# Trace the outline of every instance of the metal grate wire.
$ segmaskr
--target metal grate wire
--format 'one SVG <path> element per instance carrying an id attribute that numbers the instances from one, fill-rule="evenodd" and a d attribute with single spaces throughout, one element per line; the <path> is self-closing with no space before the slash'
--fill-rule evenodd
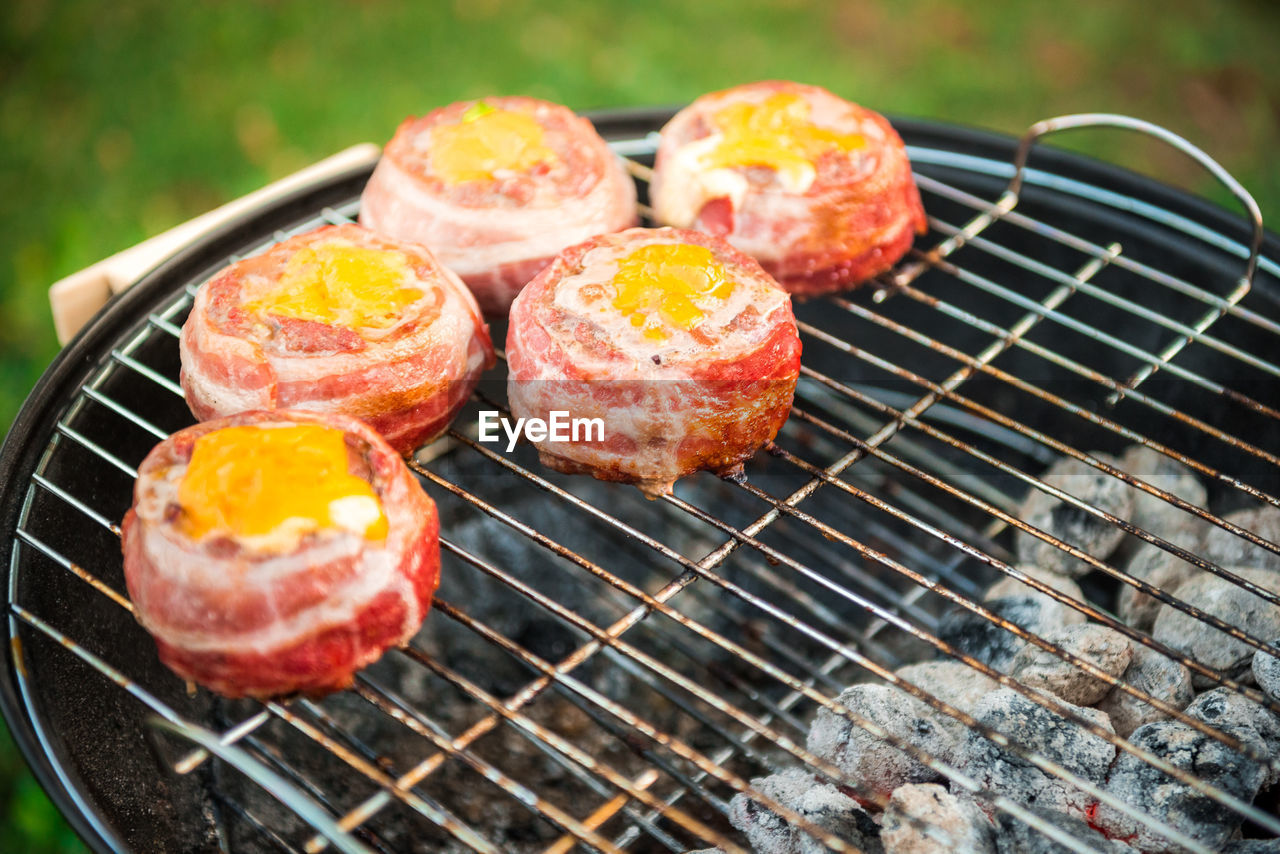
<path id="1" fill-rule="evenodd" d="M 412 463 L 432 498 L 545 556 L 546 570 L 592 591 L 592 607 L 567 602 L 487 549 L 442 534 L 445 570 L 499 586 L 564 635 L 564 649 L 538 651 L 445 587 L 430 616 L 524 677 L 520 686 L 502 692 L 420 644 L 388 655 L 404 673 L 454 697 L 467 714 L 444 721 L 381 670 L 365 672 L 341 699 L 281 701 L 240 709 L 208 735 L 209 721 L 188 719 L 130 676 L 132 661 L 101 656 L 11 595 L 10 630 L 14 637 L 44 636 L 65 647 L 197 746 L 169 764 L 183 775 L 211 763 L 263 783 L 302 823 L 285 828 L 254 803 L 214 787 L 220 810 L 267 851 L 397 851 L 396 821 L 433 828 L 442 850 L 504 851 L 509 843 L 476 820 L 474 804 L 453 796 L 461 779 L 485 801 L 540 827 L 544 852 L 745 850 L 724 819 L 732 794 L 745 791 L 837 852 L 858 850 L 751 788 L 750 778 L 800 764 L 877 807 L 886 800 L 804 747 L 808 721 L 821 705 L 912 755 L 960 788 L 978 793 L 977 781 L 834 701 L 846 685 L 875 678 L 895 685 L 1047 772 L 1195 852 L 1209 849 L 1064 768 L 895 675 L 895 668 L 928 655 L 952 655 L 1246 817 L 1266 832 L 1280 834 L 1280 819 L 1186 773 L 947 645 L 936 635 L 943 606 L 967 609 L 1257 761 L 1275 760 L 995 615 L 980 603 L 985 582 L 1007 575 L 1274 711 L 1275 702 L 1125 625 L 1104 608 L 1060 593 L 1017 569 L 1008 542 L 1010 528 L 1050 543 L 1100 571 L 1261 650 L 1268 643 L 1019 520 L 1015 509 L 1026 490 L 1039 490 L 1275 604 L 1280 596 L 1038 479 L 1047 462 L 1068 455 L 1275 554 L 1280 546 L 1100 460 L 1067 435 L 1113 444 L 1140 443 L 1193 468 L 1233 505 L 1280 505 L 1267 476 L 1280 461 L 1276 408 L 1203 367 L 1205 354 L 1230 365 L 1227 376 L 1280 377 L 1265 349 L 1243 349 L 1212 330 L 1223 322 L 1247 325 L 1255 335 L 1280 336 L 1280 324 L 1240 302 L 1248 280 L 1219 293 L 1128 255 L 1123 245 L 1080 238 L 1022 210 L 1013 191 L 986 200 L 919 172 L 931 232 L 896 270 L 857 294 L 827 298 L 799 310 L 806 364 L 790 422 L 741 484 L 701 475 L 653 505 L 621 486 L 603 493 L 531 465 L 527 447 L 509 454 L 481 443 L 466 416 Z M 57 424 L 16 530 L 13 571 L 41 560 L 73 574 L 131 619 L 116 567 L 82 566 L 45 531 L 37 504 L 60 501 L 87 526 L 118 537 L 116 509 L 145 447 L 183 424 L 157 421 L 119 388 L 140 389 L 185 414 L 171 360 L 154 361 L 155 347 L 173 350 L 198 279 L 149 316 L 109 356 Z M 576 787 L 571 802 L 528 786 L 488 744 L 499 738 L 543 760 Z M 51 475 L 53 457 L 71 452 L 102 468 L 113 499 L 74 494 Z M 1077 852 L 1090 848 L 1008 798 L 987 791 L 990 804 Z M 363 715 L 402 728 L 416 740 L 416 754 L 388 756 L 361 723 Z M 1108 285 L 1110 270 L 1142 278 L 1178 311 L 1158 310 Z M 326 209 L 244 254 L 320 225 L 353 221 L 356 203 Z M 540 528 L 514 492 L 554 505 L 565 527 Z M 337 787 L 293 758 L 311 750 L 344 769 Z M 118 420 L 119 434 L 88 434 L 78 427 L 86 410 Z M 1070 431 L 1022 420 L 1020 405 L 1052 409 Z M 615 143 L 637 161 L 652 153 L 652 136 Z M 1203 415 L 1210 406 L 1240 411 L 1240 430 Z M 1170 385 L 1193 387 L 1196 408 L 1168 402 Z M 573 713 L 573 727 L 538 713 L 550 700 Z M 500 391 L 478 391 L 475 406 L 503 409 Z M 1090 348 L 1105 350 L 1124 370 L 1099 368 Z M 599 540 L 599 548 L 569 544 L 574 527 Z M 580 747 L 584 733 L 615 748 L 603 754 Z M 857 365 L 851 379 L 815 365 Z M 618 553 L 641 571 L 614 568 Z M 1219 468 L 1224 455 L 1246 471 Z"/>

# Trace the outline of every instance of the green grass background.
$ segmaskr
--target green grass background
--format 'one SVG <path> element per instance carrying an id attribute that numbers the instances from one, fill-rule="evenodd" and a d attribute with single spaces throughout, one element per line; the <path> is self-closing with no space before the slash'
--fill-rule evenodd
<path id="1" fill-rule="evenodd" d="M 1074 111 L 1117 111 L 1149 119 L 1183 134 L 1218 158 L 1257 196 L 1266 219 L 1280 219 L 1280 4 L 1263 0 L 1222 0 L 1218 3 L 1087 0 L 1066 4 L 996 0 L 969 3 L 928 0 L 769 3 L 752 0 L 533 3 L 474 0 L 404 4 L 310 0 L 208 3 L 5 0 L 0 11 L 0 432 L 6 431 L 23 399 L 57 350 L 45 296 L 52 281 L 357 141 L 384 142 L 402 118 L 450 101 L 499 93 L 524 93 L 559 101 L 578 109 L 685 102 L 703 91 L 761 78 L 790 78 L 821 85 L 880 111 L 944 119 L 1016 133 L 1042 117 Z M 27 773 L 13 745 L 0 733 L 0 851 L 47 852 L 84 850 Z M 1181 154 L 1113 132 L 1089 132 L 1062 141 L 1219 199 L 1226 198 Z"/>

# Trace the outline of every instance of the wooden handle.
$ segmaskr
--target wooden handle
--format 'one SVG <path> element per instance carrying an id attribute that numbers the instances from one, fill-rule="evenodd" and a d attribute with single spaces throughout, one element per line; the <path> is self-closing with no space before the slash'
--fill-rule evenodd
<path id="1" fill-rule="evenodd" d="M 261 207 L 299 188 L 359 167 L 376 163 L 382 149 L 370 143 L 362 143 L 344 150 L 299 171 L 196 217 L 55 282 L 49 289 L 49 298 L 58 342 L 65 345 L 112 296 L 128 288 L 145 273 L 202 235 L 256 207 Z"/>

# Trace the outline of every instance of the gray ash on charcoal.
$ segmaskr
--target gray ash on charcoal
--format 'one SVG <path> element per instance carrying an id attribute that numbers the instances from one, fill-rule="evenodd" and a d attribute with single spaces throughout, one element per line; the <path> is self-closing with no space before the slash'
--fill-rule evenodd
<path id="1" fill-rule="evenodd" d="M 752 779 L 751 787 L 762 795 L 794 811 L 816 826 L 855 845 L 868 854 L 880 854 L 879 828 L 869 814 L 853 799 L 832 785 L 801 769 L 792 769 L 763 778 Z M 773 854 L 819 854 L 828 850 L 824 844 L 744 793 L 738 793 L 730 803 L 730 822 L 743 833 L 757 851 Z"/>
<path id="2" fill-rule="evenodd" d="M 1045 622 L 1061 625 L 1084 621 L 1085 617 L 1069 606 L 1034 588 L 1022 580 L 1011 575 L 1002 575 L 981 595 L 984 603 L 1011 597 L 1029 596 L 1051 610 Z M 1018 570 L 1047 587 L 1070 598 L 1081 601 L 1085 598 L 1079 582 L 1063 574 L 1031 565 L 1018 565 Z"/>
<path id="3" fill-rule="evenodd" d="M 1162 701 L 1180 710 L 1185 708 L 1194 697 L 1190 671 L 1186 666 L 1140 644 L 1132 643 L 1132 659 L 1120 677 L 1121 681 L 1145 694 Z M 1113 687 L 1095 706 L 1108 715 L 1116 734 L 1126 738 L 1136 729 L 1144 724 L 1168 718 L 1167 714 L 1143 700 L 1139 699 L 1117 687 Z"/>
<path id="4" fill-rule="evenodd" d="M 881 820 L 880 838 L 886 854 L 949 854 L 953 852 L 970 852 L 974 854 L 995 854 L 992 822 L 972 801 L 959 799 L 943 786 L 935 784 L 906 784 L 895 790 Z M 926 832 L 926 827 L 935 832 Z"/>
<path id="5" fill-rule="evenodd" d="M 1253 544 L 1224 529 L 1205 522 L 1180 529 L 1171 521 L 1159 527 L 1176 529 L 1159 532 L 1164 538 L 1222 567 L 1237 566 L 1280 570 L 1280 556 Z M 1152 544 L 1143 543 L 1128 559 L 1124 567 L 1128 574 L 1172 594 L 1187 580 L 1205 575 L 1201 569 Z M 1150 631 L 1163 602 L 1124 584 L 1117 597 L 1117 614 L 1128 624 L 1145 631 Z M 1268 539 L 1280 538 L 1280 508 L 1267 507 L 1240 511 L 1224 516 L 1225 520 Z M 1166 505 L 1164 515 L 1173 517 L 1180 512 Z"/>
<path id="6" fill-rule="evenodd" d="M 1002 673 L 1007 673 L 1017 655 L 1028 642 L 986 618 L 960 606 L 955 606 L 943 614 L 937 629 L 939 638 L 961 653 L 968 655 Z M 1083 614 L 1014 578 L 1006 576 L 994 585 L 983 598 L 982 604 L 996 616 L 1032 633 L 1042 634 L 1060 627 L 1085 622 Z M 1083 594 L 1078 584 L 1067 576 L 1033 567 L 1019 566 L 1020 570 L 1051 588 L 1078 601 L 1083 600 Z"/>
<path id="7" fill-rule="evenodd" d="M 974 716 L 981 723 L 1006 736 L 1018 746 L 1060 765 L 1071 773 L 1091 783 L 1101 784 L 1116 754 L 1116 748 L 1105 740 L 1030 698 L 1007 687 L 988 694 L 978 705 Z M 975 730 L 971 731 L 961 753 L 961 765 L 983 788 L 1008 797 L 1015 802 L 1083 815 L 1089 804 L 1089 796 L 1073 784 L 1043 771 L 1028 760 L 1001 746 Z M 1107 731 L 1112 730 L 1105 714 L 1089 707 L 1069 707 L 1072 711 Z"/>
<path id="8" fill-rule="evenodd" d="M 1192 470 L 1181 463 L 1154 450 L 1141 445 L 1130 446 L 1121 456 L 1118 467 L 1123 471 L 1135 476 L 1152 486 L 1177 497 L 1194 506 L 1202 508 L 1207 507 L 1207 490 Z M 1128 520 L 1138 527 L 1168 542 L 1193 551 L 1197 548 L 1211 523 L 1176 507 L 1165 500 L 1137 487 L 1130 487 L 1133 493 L 1133 511 Z M 1135 538 L 1132 542 L 1141 542 Z"/>
<path id="9" fill-rule="evenodd" d="M 1059 499 L 1037 488 L 1031 488 L 1019 509 L 1018 516 L 1033 526 L 1094 557 L 1103 559 L 1116 549 L 1125 537 L 1123 530 L 1086 509 Z M 1121 519 L 1129 520 L 1134 508 L 1134 489 L 1124 482 L 1072 457 L 1062 457 L 1041 475 L 1041 480 L 1084 503 Z M 1089 565 L 1058 547 L 1023 531 L 1018 531 L 1014 537 L 1020 562 L 1074 577 L 1083 575 L 1092 569 Z M 1122 468 L 1119 459 L 1095 451 L 1092 456 L 1117 468 Z"/>
<path id="10" fill-rule="evenodd" d="M 1152 637 L 1230 679 L 1252 678 L 1252 664 L 1255 647 L 1235 638 L 1195 617 L 1169 605 L 1162 605 L 1154 621 Z M 1177 598 L 1255 637 L 1269 638 L 1280 634 L 1280 606 L 1269 602 L 1226 579 L 1205 573 L 1183 583 L 1173 591 Z M 1280 570 L 1227 566 L 1228 571 L 1268 591 L 1280 591 Z M 1201 688 L 1214 684 L 1209 677 L 1192 673 L 1193 686 Z"/>
<path id="11" fill-rule="evenodd" d="M 978 670 L 960 661 L 943 659 L 903 666 L 894 672 L 896 676 L 963 712 L 971 714 L 983 696 L 998 687 L 996 681 Z M 963 724 L 951 717 L 938 713 L 939 718 L 945 718 L 944 725 L 964 728 Z"/>
<path id="12" fill-rule="evenodd" d="M 1130 522 L 1174 545 L 1193 553 L 1201 552 L 1203 538 L 1211 527 L 1209 523 L 1178 508 L 1159 498 L 1134 487 L 1134 510 Z M 1133 446 L 1121 456 L 1121 469 L 1196 506 L 1206 507 L 1206 490 L 1190 469 L 1163 455 L 1142 446 Z M 1154 544 L 1130 536 L 1114 558 L 1126 573 L 1159 589 L 1170 591 L 1200 571 L 1197 567 Z M 1120 584 L 1116 601 L 1116 614 L 1128 625 L 1149 632 L 1162 603 L 1157 599 L 1127 584 Z"/>
<path id="13" fill-rule="evenodd" d="M 1265 753 L 1272 757 L 1272 762 L 1264 765 L 1265 776 L 1262 784 L 1265 789 L 1280 781 L 1280 716 L 1246 697 L 1226 688 L 1218 688 L 1200 694 L 1185 710 L 1188 716 L 1204 722 L 1221 731 L 1234 736 L 1243 743 L 1253 743 L 1255 739 L 1262 743 Z"/>
<path id="14" fill-rule="evenodd" d="M 988 617 L 956 606 L 942 617 L 937 628 L 938 637 L 958 653 L 971 657 L 1005 674 L 1026 642 Z M 1043 607 L 1027 597 L 1012 597 L 985 604 L 986 608 L 997 618 L 1032 632 L 1037 631 L 1042 622 Z"/>
<path id="15" fill-rule="evenodd" d="M 1143 544 L 1124 567 L 1125 572 L 1134 578 L 1171 595 L 1175 595 L 1178 588 L 1191 579 L 1205 575 L 1203 570 L 1151 544 Z M 1166 603 L 1156 597 L 1127 584 L 1122 584 L 1117 595 L 1116 610 L 1117 616 L 1127 624 L 1147 633 L 1151 633 L 1156 618 Z"/>
<path id="16" fill-rule="evenodd" d="M 1221 850 L 1221 854 L 1280 854 L 1280 838 L 1272 839 L 1252 839 L 1238 840 L 1227 843 Z"/>
<path id="17" fill-rule="evenodd" d="M 1266 568 L 1280 571 L 1280 554 L 1261 547 L 1220 527 L 1214 526 L 1207 530 L 1202 540 L 1200 555 L 1206 559 L 1221 566 L 1233 565 Z M 1237 511 L 1223 516 L 1224 520 L 1253 533 L 1270 542 L 1280 542 L 1280 508 L 1268 506 Z"/>
<path id="18" fill-rule="evenodd" d="M 1020 819 L 1008 814 L 1001 814 L 997 820 L 996 847 L 997 854 L 1074 854 L 1074 850 L 1056 841 Z M 1031 812 L 1048 824 L 1100 854 L 1125 854 L 1133 850 L 1123 843 L 1109 839 L 1092 827 L 1082 818 L 1049 809 L 1031 808 Z"/>
<path id="19" fill-rule="evenodd" d="M 1280 637 L 1271 641 L 1270 645 L 1275 649 L 1276 653 L 1269 653 L 1260 650 L 1256 652 L 1251 666 L 1252 672 L 1259 688 L 1271 699 L 1280 702 Z"/>
<path id="20" fill-rule="evenodd" d="M 1127 752 L 1119 757 L 1107 780 L 1106 790 L 1115 797 L 1213 849 L 1223 846 L 1242 823 L 1241 815 Z M 1267 774 L 1262 764 L 1250 759 L 1182 722 L 1169 720 L 1145 724 L 1130 735 L 1130 742 L 1213 786 L 1249 803 L 1258 793 Z M 1099 805 L 1093 823 L 1110 837 L 1122 839 L 1144 854 L 1167 850 L 1171 843 L 1156 831 L 1104 803 Z M 1261 751 L 1265 746 L 1257 735 L 1242 740 Z M 1249 735 L 1242 729 L 1233 734 Z"/>
<path id="21" fill-rule="evenodd" d="M 910 755 L 871 733 L 850 719 L 824 707 L 819 709 L 810 729 L 807 741 L 808 749 L 816 755 L 831 762 L 852 779 L 887 797 L 897 787 L 906 783 L 926 782 L 938 779 L 939 774 Z M 953 755 L 957 745 L 953 728 L 940 720 L 942 713 L 895 687 L 886 685 L 858 684 L 845 689 L 835 701 L 858 715 L 877 724 L 887 732 L 945 761 Z"/>
<path id="22" fill-rule="evenodd" d="M 1027 687 L 1048 692 L 1071 704 L 1081 706 L 1091 705 L 1101 700 L 1111 689 L 1111 684 L 1094 676 L 1053 652 L 1029 643 L 1015 658 L 1011 666 L 1011 673 Z M 1084 623 L 1054 629 L 1043 633 L 1043 639 L 1093 666 L 1110 677 L 1119 677 L 1128 666 L 1132 657 L 1131 644 L 1125 636 L 1114 630 L 1097 624 Z"/>
<path id="23" fill-rule="evenodd" d="M 1133 510 L 1129 520 L 1138 527 L 1172 544 L 1191 552 L 1197 552 L 1208 523 L 1135 486 L 1130 488 L 1133 498 Z M 1205 507 L 1206 491 L 1193 472 L 1180 463 L 1142 446 L 1132 446 L 1119 458 L 1120 469 L 1197 506 Z M 1156 545 L 1128 535 L 1109 559 L 1129 574 L 1156 587 L 1170 589 L 1192 575 L 1196 568 Z M 1120 585 L 1116 613 L 1127 623 L 1148 632 L 1160 602 L 1128 585 Z"/>
<path id="24" fill-rule="evenodd" d="M 1127 574 L 1156 588 L 1171 593 L 1202 570 L 1153 544 L 1143 543 L 1122 567 Z M 1149 633 L 1164 602 L 1130 584 L 1121 584 L 1117 595 L 1116 610 L 1117 616 L 1127 624 Z"/>
<path id="25" fill-rule="evenodd" d="M 1016 802 L 1079 844 L 1105 854 L 1149 854 L 1179 850 L 1151 828 L 1079 788 L 1083 783 L 1219 852 L 1280 851 L 1280 840 L 1245 838 L 1265 831 L 1229 809 L 1046 706 L 1055 702 L 1101 732 L 1115 735 L 1241 800 L 1274 813 L 1280 788 L 1280 716 L 1230 689 L 1205 690 L 1189 668 L 1005 574 L 981 595 L 984 608 L 1100 670 L 1098 677 L 958 605 L 943 613 L 936 632 L 945 643 L 1021 684 L 1015 691 L 958 659 L 945 657 L 897 667 L 894 675 L 1009 739 L 1010 750 L 890 684 L 862 683 L 846 689 L 838 699 L 856 713 L 960 771 L 981 790 L 957 784 L 840 715 L 819 707 L 809 731 L 808 747 L 860 785 L 889 798 L 884 813 L 856 813 L 863 822 L 850 842 L 889 854 L 949 854 L 960 851 L 1043 854 L 1072 850 L 993 805 L 995 795 Z M 1032 491 L 1022 509 L 1033 524 L 1257 637 L 1276 638 L 1276 656 L 1255 650 L 1099 572 L 1086 576 L 1087 565 L 1015 531 L 1018 570 L 1077 603 L 1115 603 L 1121 620 L 1234 679 L 1255 680 L 1269 697 L 1280 693 L 1280 608 L 1081 511 Z M 1280 560 L 1149 494 L 1073 460 L 1063 460 L 1046 471 L 1044 480 L 1175 545 L 1219 563 L 1266 589 L 1280 589 Z M 1189 468 L 1139 447 L 1116 458 L 1096 456 L 1196 506 L 1206 506 L 1206 490 Z M 743 817 L 750 798 L 734 798 L 735 822 L 759 853 L 823 851 L 767 810 Z M 791 786 L 817 785 L 820 803 L 840 805 L 824 827 L 850 822 L 830 785 L 806 771 L 778 777 L 789 803 L 800 803 Z M 1236 740 L 1261 759 L 1242 754 L 1130 694 L 1124 684 Z M 1280 538 L 1280 510 L 1233 513 L 1232 520 L 1270 539 Z M 1043 770 L 1019 751 L 1051 761 L 1081 782 L 1070 782 Z M 879 823 L 878 843 L 866 835 L 871 820 Z"/>

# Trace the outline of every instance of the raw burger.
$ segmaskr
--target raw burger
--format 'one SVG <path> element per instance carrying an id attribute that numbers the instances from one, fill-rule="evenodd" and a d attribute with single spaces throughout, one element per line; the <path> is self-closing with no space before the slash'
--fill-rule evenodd
<path id="1" fill-rule="evenodd" d="M 651 190 L 656 219 L 664 225 L 698 229 L 720 236 L 754 258 L 791 293 L 803 296 L 850 288 L 892 267 L 910 248 L 914 234 L 926 231 L 925 216 L 902 140 L 883 117 L 818 87 L 768 80 L 705 95 L 681 111 L 662 129 Z"/>
<path id="2" fill-rule="evenodd" d="M 562 106 L 527 97 L 496 97 L 474 102 L 459 102 L 404 121 L 388 145 L 362 196 L 361 223 L 386 234 L 424 244 L 466 282 L 487 314 L 504 316 L 517 292 L 563 249 L 598 234 L 620 230 L 636 223 L 635 188 L 623 166 L 589 122 Z"/>
<path id="3" fill-rule="evenodd" d="M 675 479 L 701 469 L 727 476 L 740 475 L 744 461 L 775 437 L 788 415 L 799 371 L 801 347 L 788 295 L 751 259 L 710 235 L 684 230 L 639 228 L 596 238 L 566 250 L 521 293 L 513 305 L 507 343 L 510 403 L 514 417 L 547 419 L 557 410 L 570 419 L 600 419 L 603 437 L 581 431 L 576 441 L 535 441 L 544 464 L 560 471 L 637 484 L 650 497 L 670 493 Z"/>
<path id="4" fill-rule="evenodd" d="M 368 426 L 347 416 L 289 411 L 245 413 L 181 430 L 159 444 L 140 465 L 133 505 L 122 522 L 125 579 L 138 621 L 154 636 L 161 660 L 178 675 L 229 697 L 272 697 L 301 691 L 314 696 L 348 686 L 355 671 L 377 659 L 387 648 L 406 643 L 420 627 L 440 578 L 437 510 L 397 453 Z"/>
<path id="5" fill-rule="evenodd" d="M 279 243 L 262 254 L 239 261 L 215 275 L 200 288 L 180 338 L 181 382 L 189 407 L 200 421 L 258 409 L 299 409 L 343 413 L 368 421 L 399 452 L 406 455 L 444 431 L 494 357 L 488 330 L 469 291 L 423 247 L 387 238 L 355 225 L 326 226 Z"/>

